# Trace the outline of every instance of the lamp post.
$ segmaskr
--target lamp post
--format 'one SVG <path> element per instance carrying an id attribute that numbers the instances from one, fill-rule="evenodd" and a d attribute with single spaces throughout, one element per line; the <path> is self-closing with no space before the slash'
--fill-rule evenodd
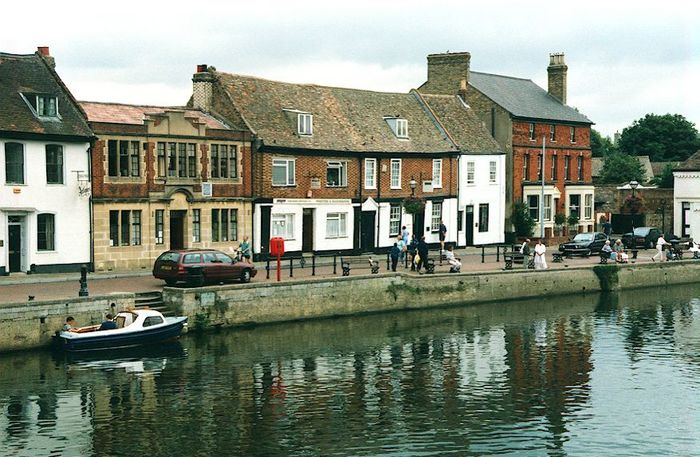
<path id="1" fill-rule="evenodd" d="M 632 190 L 632 204 L 634 204 L 635 195 L 635 191 L 639 184 L 636 180 L 633 180 L 629 182 L 630 187 Z M 632 225 L 632 230 L 634 233 L 634 214 L 632 214 L 632 219 L 631 217 Z"/>
<path id="2" fill-rule="evenodd" d="M 409 185 L 411 189 L 411 196 L 414 197 L 415 195 L 415 190 L 417 185 L 417 181 L 415 180 L 413 176 L 412 175 L 410 182 L 409 180 Z"/>

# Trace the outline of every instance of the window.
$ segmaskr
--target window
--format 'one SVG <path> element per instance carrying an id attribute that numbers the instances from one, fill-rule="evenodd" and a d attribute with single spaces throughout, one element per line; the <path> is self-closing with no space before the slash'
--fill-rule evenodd
<path id="1" fill-rule="evenodd" d="M 405 119 L 397 119 L 396 122 L 396 136 L 399 138 L 408 138 L 408 121 Z"/>
<path id="2" fill-rule="evenodd" d="M 527 181 L 529 180 L 530 164 L 530 155 L 526 153 L 523 157 L 523 181 Z"/>
<path id="3" fill-rule="evenodd" d="M 535 138 L 535 125 L 534 123 L 530 123 L 529 126 L 529 138 L 530 140 L 534 140 Z"/>
<path id="4" fill-rule="evenodd" d="M 442 203 L 438 202 L 433 202 L 432 206 L 431 217 L 431 232 L 439 232 L 440 226 L 442 219 Z"/>
<path id="5" fill-rule="evenodd" d="M 576 128 L 574 127 L 570 127 L 570 142 L 572 143 L 576 143 Z"/>
<path id="6" fill-rule="evenodd" d="M 211 178 L 237 178 L 237 147 L 234 145 L 223 145 L 213 144 L 210 151 L 211 173 Z"/>
<path id="7" fill-rule="evenodd" d="M 229 241 L 229 209 L 221 209 L 220 211 L 221 215 L 220 219 L 221 233 L 219 237 L 220 241 Z M 213 211 L 218 211 L 217 209 Z"/>
<path id="8" fill-rule="evenodd" d="M 193 233 L 193 237 L 192 242 L 201 242 L 201 209 L 193 209 L 192 215 Z"/>
<path id="9" fill-rule="evenodd" d="M 537 161 L 537 180 L 540 181 L 542 180 L 542 175 L 543 171 L 542 167 L 543 165 L 542 161 L 543 157 L 543 154 L 539 154 L 541 155 L 535 156 Z"/>
<path id="10" fill-rule="evenodd" d="M 326 221 L 326 238 L 338 238 L 347 236 L 347 226 L 346 222 L 347 214 L 345 213 L 328 213 Z"/>
<path id="11" fill-rule="evenodd" d="M 391 159 L 391 172 L 390 185 L 392 189 L 401 189 L 401 159 Z"/>
<path id="12" fill-rule="evenodd" d="M 593 194 L 586 194 L 584 198 L 584 215 L 585 219 L 592 219 L 593 198 Z"/>
<path id="13" fill-rule="evenodd" d="M 238 239 L 238 226 L 238 209 L 212 209 L 212 241 L 234 241 Z M 196 236 L 199 236 L 199 210 L 197 210 L 197 219 Z"/>
<path id="14" fill-rule="evenodd" d="M 156 325 L 164 323 L 163 322 L 163 318 L 159 316 L 150 316 L 145 318 L 143 323 L 143 327 L 147 327 Z"/>
<path id="15" fill-rule="evenodd" d="M 580 195 L 578 194 L 570 194 L 569 197 L 569 211 L 570 215 L 574 215 L 578 217 L 580 217 Z"/>
<path id="16" fill-rule="evenodd" d="M 238 222 L 238 209 L 230 209 L 229 213 L 230 215 L 229 224 L 230 234 L 229 238 L 232 242 L 238 240 L 238 232 L 237 228 Z"/>
<path id="17" fill-rule="evenodd" d="M 434 188 L 442 188 L 442 159 L 433 159 L 432 176 L 432 184 Z"/>
<path id="18" fill-rule="evenodd" d="M 556 142 L 556 126 L 554 125 L 550 125 L 550 141 L 555 142 Z"/>
<path id="19" fill-rule="evenodd" d="M 327 187 L 347 187 L 347 162 L 335 161 L 327 161 Z"/>
<path id="20" fill-rule="evenodd" d="M 137 245 L 141 245 L 141 210 L 137 210 L 132 212 L 132 219 L 131 244 L 136 246 Z"/>
<path id="21" fill-rule="evenodd" d="M 219 160 L 219 145 L 213 143 L 210 150 L 210 168 L 211 170 L 210 174 L 212 178 L 219 178 L 220 173 L 219 171 L 220 167 Z"/>
<path id="22" fill-rule="evenodd" d="M 489 228 L 489 204 L 479 204 L 479 232 L 488 232 Z"/>
<path id="23" fill-rule="evenodd" d="M 121 245 L 128 246 L 130 241 L 130 211 L 121 211 Z"/>
<path id="24" fill-rule="evenodd" d="M 140 176 L 140 143 L 136 141 L 108 140 L 107 144 L 108 154 L 108 175 L 114 177 L 118 176 L 125 177 L 133 176 L 134 177 Z M 162 152 L 164 155 L 164 144 L 159 142 L 159 161 L 161 150 L 160 145 L 163 144 L 163 148 Z M 159 166 L 159 175 L 161 171 Z"/>
<path id="25" fill-rule="evenodd" d="M 140 143 L 137 141 L 131 141 L 130 144 L 130 163 L 131 173 L 130 173 L 132 177 L 136 177 L 140 176 Z"/>
<path id="26" fill-rule="evenodd" d="M 390 204 L 390 215 L 389 236 L 396 236 L 400 233 L 401 221 L 401 212 L 402 212 L 400 204 Z"/>
<path id="27" fill-rule="evenodd" d="M 109 211 L 110 235 L 110 246 L 119 246 L 119 211 Z"/>
<path id="28" fill-rule="evenodd" d="M 52 251 L 55 249 L 54 238 L 55 231 L 54 214 L 37 214 L 37 247 L 39 251 Z"/>
<path id="29" fill-rule="evenodd" d="M 168 162 L 167 166 L 168 170 L 168 177 L 175 177 L 177 174 L 177 143 L 167 143 L 168 151 L 168 156 L 167 154 Z"/>
<path id="30" fill-rule="evenodd" d="M 466 167 L 466 183 L 469 184 L 474 184 L 475 182 L 475 162 L 469 161 L 471 162 L 467 162 Z"/>
<path id="31" fill-rule="evenodd" d="M 121 239 L 121 246 L 136 245 L 141 245 L 141 235 L 142 231 L 141 220 L 141 210 L 125 210 L 119 211 L 115 210 L 110 212 L 109 218 L 110 228 L 110 246 L 116 247 L 120 245 L 120 237 Z"/>
<path id="32" fill-rule="evenodd" d="M 197 178 L 197 144 L 191 143 L 176 143 L 172 142 L 166 143 L 159 142 L 157 145 L 158 175 L 163 177 L 167 168 L 167 177 L 192 178 Z M 132 170 L 132 176 L 135 176 Z M 134 160 L 132 155 L 132 161 Z"/>
<path id="33" fill-rule="evenodd" d="M 534 221 L 539 221 L 539 195 L 528 195 L 528 206 L 530 215 Z"/>
<path id="34" fill-rule="evenodd" d="M 9 142 L 5 144 L 5 169 L 6 183 L 11 184 L 25 184 L 24 175 L 24 148 L 23 144 Z"/>
<path id="35" fill-rule="evenodd" d="M 553 155 L 551 159 L 551 180 L 555 181 L 557 178 L 557 173 L 558 157 L 557 155 Z"/>
<path id="36" fill-rule="evenodd" d="M 282 237 L 286 240 L 294 239 L 294 214 L 271 214 L 271 236 Z"/>
<path id="37" fill-rule="evenodd" d="M 178 143 L 177 166 L 177 176 L 183 178 L 187 176 L 186 163 L 186 153 L 187 145 L 183 143 Z"/>
<path id="38" fill-rule="evenodd" d="M 182 264 L 196 264 L 201 263 L 201 254 L 197 253 L 188 253 L 183 256 Z"/>
<path id="39" fill-rule="evenodd" d="M 187 159 L 188 177 L 192 178 L 196 177 L 196 144 L 187 143 Z"/>
<path id="40" fill-rule="evenodd" d="M 312 114 L 304 113 L 298 113 L 298 135 L 305 135 L 309 136 L 313 134 L 313 118 Z"/>
<path id="41" fill-rule="evenodd" d="M 377 164 L 376 159 L 365 159 L 365 181 L 364 185 L 365 189 L 376 189 L 376 168 Z"/>
<path id="42" fill-rule="evenodd" d="M 681 236 L 686 237 L 690 236 L 690 202 L 681 202 L 682 204 L 681 222 L 682 232 Z"/>
<path id="43" fill-rule="evenodd" d="M 568 156 L 565 156 L 564 171 L 564 176 L 566 181 L 570 181 L 570 156 L 566 155 Z"/>
<path id="44" fill-rule="evenodd" d="M 46 117 L 57 118 L 59 117 L 57 96 L 42 94 L 22 94 L 25 99 L 31 108 L 38 117 Z"/>
<path id="45" fill-rule="evenodd" d="M 295 186 L 295 159 L 272 159 L 272 186 Z"/>
<path id="46" fill-rule="evenodd" d="M 583 158 L 580 154 L 577 158 L 577 173 L 578 181 L 583 181 L 584 177 L 583 176 Z"/>
<path id="47" fill-rule="evenodd" d="M 166 160 L 165 143 L 159 142 L 157 145 L 157 166 L 158 176 L 162 177 L 166 177 Z"/>
<path id="48" fill-rule="evenodd" d="M 155 211 L 155 244 L 164 244 L 164 210 L 159 209 Z"/>
<path id="49" fill-rule="evenodd" d="M 552 219 L 552 195 L 544 195 L 544 221 L 548 221 Z"/>
<path id="50" fill-rule="evenodd" d="M 497 181 L 497 162 L 495 161 L 490 161 L 489 164 L 489 182 L 492 183 L 496 183 Z"/>
<path id="51" fill-rule="evenodd" d="M 211 238 L 212 242 L 219 242 L 219 221 L 220 213 L 218 209 L 214 209 L 212 210 L 211 233 Z"/>
<path id="52" fill-rule="evenodd" d="M 63 184 L 64 180 L 63 163 L 63 146 L 50 144 L 45 146 L 46 170 L 46 180 L 47 184 Z"/>

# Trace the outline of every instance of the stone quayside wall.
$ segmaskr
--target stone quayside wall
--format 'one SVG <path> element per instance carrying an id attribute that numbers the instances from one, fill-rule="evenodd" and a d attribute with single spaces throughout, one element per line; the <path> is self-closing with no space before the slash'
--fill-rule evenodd
<path id="1" fill-rule="evenodd" d="M 240 326 L 409 309 L 417 309 L 459 304 L 501 302 L 509 300 L 639 288 L 643 287 L 695 283 L 700 273 L 700 261 L 678 262 L 623 266 L 605 265 L 550 271 L 521 271 L 423 275 L 391 274 L 345 277 L 329 279 L 288 281 L 277 284 L 257 284 L 217 286 L 194 289 L 164 288 L 163 300 L 179 314 L 189 316 L 189 329 L 198 328 Z M 48 345 L 55 330 L 61 328 L 66 315 L 72 315 L 83 325 L 100 322 L 104 313 L 125 308 L 134 304 L 134 294 L 115 294 L 106 296 L 0 306 L 0 351 L 25 349 Z"/>

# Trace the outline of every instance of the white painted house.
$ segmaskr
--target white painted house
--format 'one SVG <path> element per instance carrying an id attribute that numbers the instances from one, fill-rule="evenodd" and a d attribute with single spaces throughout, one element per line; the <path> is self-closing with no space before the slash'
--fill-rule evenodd
<path id="1" fill-rule="evenodd" d="M 674 202 L 673 206 L 674 216 L 674 233 L 684 237 L 692 237 L 696 242 L 700 241 L 700 151 L 698 151 L 674 170 Z"/>
<path id="2" fill-rule="evenodd" d="M 0 273 L 79 271 L 81 264 L 89 265 L 91 261 L 89 154 L 91 132 L 79 107 L 54 70 L 54 63 L 47 48 L 40 48 L 35 54 L 19 55 L 0 53 L 0 164 Z"/>

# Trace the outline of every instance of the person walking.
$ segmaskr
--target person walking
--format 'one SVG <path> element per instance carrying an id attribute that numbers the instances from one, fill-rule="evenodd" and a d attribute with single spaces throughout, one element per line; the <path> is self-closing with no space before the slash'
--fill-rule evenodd
<path id="1" fill-rule="evenodd" d="M 666 239 L 665 241 L 664 237 L 662 233 L 657 240 L 656 245 L 657 253 L 650 259 L 655 262 L 658 257 L 659 261 L 663 261 L 664 257 L 664 251 L 663 253 L 666 243 L 667 245 Z"/>
<path id="2" fill-rule="evenodd" d="M 409 232 L 406 227 L 407 226 L 402 226 L 402 231 L 401 236 L 403 240 L 405 245 L 408 245 L 409 243 L 409 236 L 410 236 Z"/>
<path id="3" fill-rule="evenodd" d="M 444 253 L 444 244 L 445 242 L 447 229 L 442 220 L 440 221 L 439 230 L 439 237 L 441 254 Z"/>
<path id="4" fill-rule="evenodd" d="M 530 241 L 529 239 L 525 239 L 523 243 L 520 248 L 520 253 L 523 254 L 523 265 L 524 269 L 528 269 L 528 267 L 530 256 L 530 252 L 531 250 L 529 245 Z"/>
<path id="5" fill-rule="evenodd" d="M 421 269 L 426 263 L 428 259 L 429 249 L 428 245 L 425 240 L 425 236 L 422 236 L 418 243 L 417 248 L 419 260 L 416 266 L 416 270 L 421 274 Z"/>
<path id="6" fill-rule="evenodd" d="M 251 248 L 249 240 L 249 238 L 246 234 L 243 238 L 243 240 L 239 245 L 239 250 L 244 261 L 249 264 L 251 263 Z"/>
<path id="7" fill-rule="evenodd" d="M 417 238 L 415 234 L 413 234 L 412 239 L 410 243 L 407 248 L 407 250 L 410 255 L 411 271 L 415 271 L 416 267 L 416 262 L 414 262 L 415 257 L 417 253 L 418 242 Z"/>
<path id="8" fill-rule="evenodd" d="M 396 242 L 393 246 L 390 252 L 391 264 L 391 268 L 392 272 L 396 272 L 399 259 L 401 252 L 400 248 L 398 247 L 398 243 Z"/>
<path id="9" fill-rule="evenodd" d="M 546 261 L 545 255 L 546 251 L 546 247 L 544 244 L 542 239 L 539 239 L 536 245 L 534 250 L 535 252 L 534 267 L 536 270 L 547 269 L 548 267 Z"/>
<path id="10" fill-rule="evenodd" d="M 399 250 L 399 261 L 403 263 L 406 253 L 406 245 L 402 237 L 399 235 L 398 237 L 397 235 L 396 243 L 395 243 Z"/>

